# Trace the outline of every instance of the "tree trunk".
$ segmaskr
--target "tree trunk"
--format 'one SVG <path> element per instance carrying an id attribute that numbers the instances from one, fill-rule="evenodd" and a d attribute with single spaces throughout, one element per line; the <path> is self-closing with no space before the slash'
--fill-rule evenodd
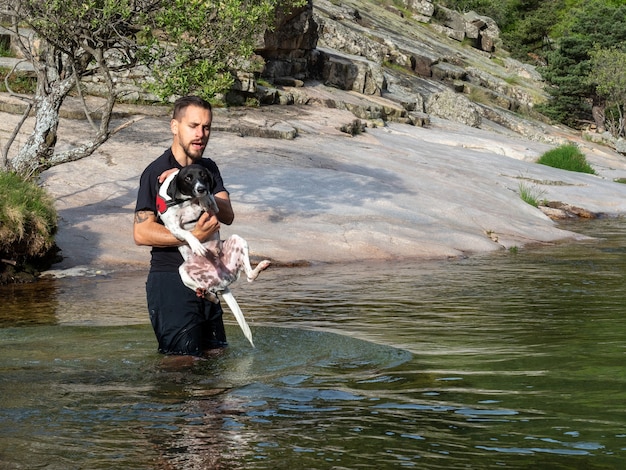
<path id="1" fill-rule="evenodd" d="M 35 97 L 35 108 L 36 112 L 35 125 L 32 133 L 18 153 L 10 162 L 11 169 L 22 175 L 28 175 L 45 169 L 50 166 L 48 162 L 53 157 L 56 142 L 60 108 L 65 98 L 74 85 L 74 78 L 70 77 L 51 83 L 47 94 L 38 93 Z"/>
<path id="2" fill-rule="evenodd" d="M 595 99 L 592 105 L 592 116 L 597 129 L 597 133 L 603 133 L 606 131 L 605 118 L 605 104 L 602 102 L 598 102 Z"/>

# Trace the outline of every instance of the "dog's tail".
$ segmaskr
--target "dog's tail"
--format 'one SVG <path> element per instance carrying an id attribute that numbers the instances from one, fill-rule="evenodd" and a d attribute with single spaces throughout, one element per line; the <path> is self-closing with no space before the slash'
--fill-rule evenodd
<path id="1" fill-rule="evenodd" d="M 239 306 L 230 289 L 227 288 L 221 292 L 223 298 L 226 302 L 236 319 L 245 336 L 253 347 L 255 347 L 252 339 L 252 335 L 251 331 Z"/>

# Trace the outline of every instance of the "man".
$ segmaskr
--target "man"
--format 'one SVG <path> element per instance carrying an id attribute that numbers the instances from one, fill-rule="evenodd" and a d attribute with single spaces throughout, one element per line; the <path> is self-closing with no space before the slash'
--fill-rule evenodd
<path id="1" fill-rule="evenodd" d="M 211 104 L 196 96 L 187 96 L 176 100 L 170 125 L 173 136 L 172 146 L 145 169 L 141 177 L 136 206 L 133 233 L 135 244 L 152 246 L 150 269 L 146 285 L 148 307 L 151 323 L 158 341 L 160 353 L 201 356 L 209 350 L 227 346 L 221 306 L 196 296 L 195 292 L 182 283 L 178 270 L 183 261 L 178 249 L 182 242 L 173 236 L 157 217 L 156 201 L 158 182 L 164 180 L 163 173 L 173 168 L 181 168 L 193 163 L 204 165 L 212 174 L 216 184 L 214 194 L 219 210 L 218 216 L 203 213 L 192 232 L 203 243 L 220 228 L 220 223 L 230 225 L 235 217 L 228 192 L 225 188 L 218 168 L 214 161 L 208 158 L 202 158 L 209 139 L 212 120 Z"/>

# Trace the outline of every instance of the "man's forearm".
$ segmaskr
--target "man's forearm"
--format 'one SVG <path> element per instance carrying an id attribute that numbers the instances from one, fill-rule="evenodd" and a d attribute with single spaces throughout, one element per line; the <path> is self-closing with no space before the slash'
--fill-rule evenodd
<path id="1" fill-rule="evenodd" d="M 184 244 L 179 240 L 164 226 L 156 222 L 154 213 L 146 211 L 135 212 L 133 232 L 134 239 L 136 244 L 142 246 L 169 247 L 175 247 Z"/>

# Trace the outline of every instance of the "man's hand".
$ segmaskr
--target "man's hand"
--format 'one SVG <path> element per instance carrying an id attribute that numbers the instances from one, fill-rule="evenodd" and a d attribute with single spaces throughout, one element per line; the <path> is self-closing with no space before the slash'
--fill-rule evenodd
<path id="1" fill-rule="evenodd" d="M 202 242 L 209 240 L 214 234 L 220 230 L 220 224 L 218 219 L 216 215 L 204 212 L 200 217 L 191 232 L 196 238 Z"/>
<path id="2" fill-rule="evenodd" d="M 169 175 L 174 172 L 179 170 L 176 168 L 172 168 L 170 169 L 165 171 L 158 177 L 158 181 L 161 185 Z"/>

